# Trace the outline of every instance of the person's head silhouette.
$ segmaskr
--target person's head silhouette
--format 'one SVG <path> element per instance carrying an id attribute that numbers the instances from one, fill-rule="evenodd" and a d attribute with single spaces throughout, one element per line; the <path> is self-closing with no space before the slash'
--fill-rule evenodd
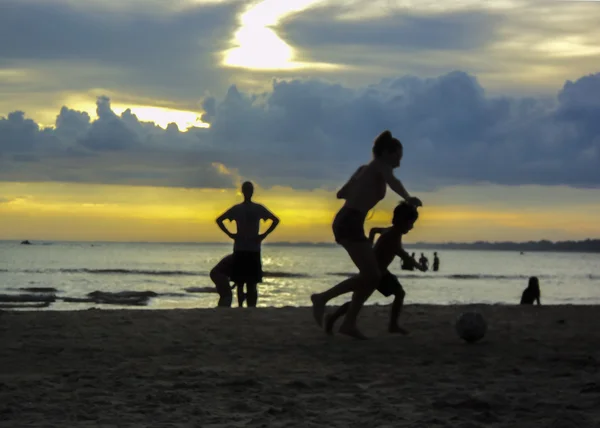
<path id="1" fill-rule="evenodd" d="M 241 188 L 244 199 L 246 202 L 250 202 L 252 198 L 254 190 L 254 186 L 253 185 L 250 181 L 247 181 L 243 183 Z"/>
<path id="2" fill-rule="evenodd" d="M 376 137 L 372 150 L 374 158 L 379 159 L 388 164 L 393 168 L 397 168 L 398 167 L 403 156 L 403 147 L 401 143 L 398 139 L 394 138 L 389 130 L 386 130 Z"/>

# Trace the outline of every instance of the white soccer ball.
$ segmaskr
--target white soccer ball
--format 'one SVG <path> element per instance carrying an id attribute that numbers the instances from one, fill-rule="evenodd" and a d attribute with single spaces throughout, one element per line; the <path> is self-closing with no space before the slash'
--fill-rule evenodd
<path id="1" fill-rule="evenodd" d="M 472 343 L 476 342 L 484 337 L 487 331 L 487 323 L 481 314 L 477 312 L 465 312 L 460 315 L 457 320 L 455 326 L 458 336 L 467 342 Z"/>

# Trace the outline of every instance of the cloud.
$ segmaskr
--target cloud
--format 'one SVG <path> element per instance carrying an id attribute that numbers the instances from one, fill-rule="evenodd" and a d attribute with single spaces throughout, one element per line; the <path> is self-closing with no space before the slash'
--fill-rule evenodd
<path id="1" fill-rule="evenodd" d="M 313 47 L 360 47 L 374 49 L 390 48 L 405 51 L 426 50 L 469 50 L 487 46 L 496 39 L 498 27 L 504 17 L 498 13 L 481 10 L 426 12 L 412 9 L 396 10 L 383 16 L 355 19 L 339 19 L 347 9 L 336 7 L 316 8 L 307 12 L 293 15 L 281 25 L 284 37 L 297 48 L 309 50 Z"/>
<path id="2" fill-rule="evenodd" d="M 217 54 L 229 47 L 230 40 L 237 25 L 237 15 L 244 3 L 238 2 L 191 4 L 186 7 L 170 10 L 137 3 L 135 8 L 118 9 L 98 7 L 94 8 L 50 1 L 0 0 L 0 66 L 43 71 L 43 81 L 35 80 L 41 91 L 82 91 L 103 87 L 119 90 L 135 91 L 165 99 L 186 99 L 192 92 L 200 96 L 206 91 L 217 88 L 227 74 L 219 71 Z M 33 81 L 22 90 L 32 90 Z"/>
<path id="3" fill-rule="evenodd" d="M 235 25 L 235 14 L 240 6 L 230 3 L 201 5 L 169 13 L 162 12 L 154 15 L 142 10 L 134 12 L 88 10 L 51 2 L 30 2 L 19 0 L 3 0 L 0 4 L 0 36 L 4 41 L 0 46 L 0 57 L 9 60 L 27 59 L 76 60 L 90 60 L 96 62 L 110 62 L 122 65 L 149 65 L 163 67 L 172 65 L 173 61 L 188 60 L 197 52 L 204 52 L 227 47 L 226 41 Z M 33 31 L 21 31 L 29 27 Z"/>
<path id="4" fill-rule="evenodd" d="M 368 160 L 371 140 L 381 130 L 389 128 L 404 142 L 406 149 L 402 175 L 410 177 L 414 181 L 435 186 L 479 182 L 490 182 L 500 184 L 566 184 L 574 186 L 595 186 L 600 184 L 600 174 L 597 170 L 600 133 L 596 119 L 597 115 L 600 73 L 567 83 L 556 101 L 532 98 L 489 97 L 474 77 L 462 72 L 453 72 L 436 78 L 424 79 L 409 76 L 396 79 L 389 79 L 362 89 L 352 89 L 316 81 L 275 81 L 272 93 L 254 97 L 242 94 L 233 89 L 218 107 L 210 135 L 220 142 L 222 148 L 237 152 L 250 148 L 247 159 L 255 159 L 250 167 L 236 165 L 242 172 L 261 168 L 272 173 L 280 181 L 287 173 L 291 177 L 311 177 L 312 181 L 335 179 L 341 167 L 349 172 L 350 165 Z M 257 159 L 264 152 L 278 159 L 277 165 L 269 166 Z"/>
<path id="5" fill-rule="evenodd" d="M 93 120 L 86 114 L 64 107 L 56 119 L 56 128 L 43 128 L 17 111 L 0 120 L 0 181 L 58 181 L 186 187 L 231 187 L 241 178 L 254 180 L 264 186 L 289 186 L 299 189 L 331 188 L 337 186 L 359 165 L 370 160 L 371 140 L 384 129 L 390 129 L 405 145 L 405 157 L 399 173 L 409 189 L 423 190 L 448 186 L 487 183 L 502 185 L 563 185 L 582 188 L 600 186 L 600 124 L 600 73 L 566 82 L 555 98 L 511 97 L 489 96 L 475 77 L 464 72 L 456 71 L 434 78 L 424 79 L 411 76 L 392 78 L 358 89 L 316 80 L 274 81 L 270 92 L 248 94 L 233 85 L 223 99 L 208 97 L 202 101 L 205 119 L 211 123 L 210 129 L 193 128 L 183 133 L 173 124 L 163 129 L 150 122 L 142 122 L 128 109 L 119 116 L 113 112 L 106 97 L 97 100 L 97 118 Z"/>
<path id="6" fill-rule="evenodd" d="M 367 76 L 372 79 L 393 74 L 438 75 L 450 69 L 467 69 L 495 89 L 510 90 L 515 93 L 549 91 L 570 76 L 596 71 L 600 56 L 597 41 L 600 36 L 600 29 L 596 24 L 600 18 L 600 10 L 594 2 L 544 2 L 525 0 L 518 0 L 491 6 L 487 3 L 463 2 L 436 4 L 425 2 L 402 2 L 403 7 L 388 4 L 370 8 L 360 1 L 341 6 L 327 4 L 288 16 L 278 25 L 278 32 L 286 42 L 297 49 L 298 60 L 309 62 L 324 62 L 345 66 L 344 78 L 349 80 L 351 76 Z"/>
<path id="7" fill-rule="evenodd" d="M 119 116 L 112 111 L 109 98 L 99 97 L 97 101 L 97 119 L 91 121 L 88 114 L 63 107 L 57 117 L 55 128 L 42 128 L 19 112 L 11 113 L 5 118 L 0 118 L 0 181 L 46 182 L 45 181 L 185 187 L 204 187 L 217 188 L 230 187 L 238 179 L 218 164 L 219 156 L 211 154 L 210 147 L 202 147 L 195 133 L 203 133 L 202 129 L 180 132 L 174 124 L 164 130 L 153 123 L 139 121 L 128 109 Z"/>

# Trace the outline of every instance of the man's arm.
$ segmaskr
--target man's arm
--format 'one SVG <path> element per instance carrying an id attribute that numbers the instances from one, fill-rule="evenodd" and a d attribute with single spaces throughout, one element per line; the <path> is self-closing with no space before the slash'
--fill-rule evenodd
<path id="1" fill-rule="evenodd" d="M 277 216 L 276 216 L 266 208 L 264 207 L 263 206 L 264 212 L 262 216 L 262 219 L 266 221 L 271 219 L 271 224 L 267 230 L 262 234 L 260 235 L 261 241 L 265 239 L 268 235 L 274 231 L 278 225 L 280 221 Z"/>
<path id="2" fill-rule="evenodd" d="M 377 233 L 381 234 L 385 232 L 388 228 L 385 228 L 375 227 L 371 229 L 369 233 L 369 238 L 368 238 L 372 245 L 374 242 L 374 240 Z"/>
<path id="3" fill-rule="evenodd" d="M 379 169 L 382 174 L 385 181 L 389 186 L 392 190 L 404 199 L 409 203 L 418 207 L 423 205 L 419 198 L 410 196 L 410 195 L 400 180 L 393 174 L 393 170 L 390 166 L 381 164 Z"/>
<path id="4" fill-rule="evenodd" d="M 541 304 L 540 300 L 540 296 L 538 296 L 536 297 L 537 303 L 537 305 L 540 306 Z"/>
<path id="5" fill-rule="evenodd" d="M 233 234 L 225 227 L 224 222 L 226 220 L 232 220 L 232 209 L 234 208 L 231 208 L 228 210 L 216 219 L 216 222 L 218 226 L 226 235 L 232 239 L 235 239 L 235 234 Z"/>

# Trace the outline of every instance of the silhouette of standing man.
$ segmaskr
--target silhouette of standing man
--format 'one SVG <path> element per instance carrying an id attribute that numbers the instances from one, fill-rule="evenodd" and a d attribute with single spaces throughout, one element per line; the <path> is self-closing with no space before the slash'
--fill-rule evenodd
<path id="1" fill-rule="evenodd" d="M 246 301 L 248 307 L 256 307 L 257 301 L 257 284 L 262 281 L 261 242 L 279 225 L 279 219 L 265 207 L 252 201 L 254 187 L 252 183 L 248 181 L 242 184 L 243 202 L 232 207 L 215 220 L 220 229 L 235 242 L 231 263 L 231 274 L 229 279 L 238 286 L 238 294 L 242 291 L 244 283 L 247 289 Z M 237 231 L 234 235 L 223 225 L 225 220 L 236 222 Z M 271 226 L 262 234 L 259 233 L 261 220 L 272 220 Z M 232 303 L 230 297 L 228 306 Z"/>

